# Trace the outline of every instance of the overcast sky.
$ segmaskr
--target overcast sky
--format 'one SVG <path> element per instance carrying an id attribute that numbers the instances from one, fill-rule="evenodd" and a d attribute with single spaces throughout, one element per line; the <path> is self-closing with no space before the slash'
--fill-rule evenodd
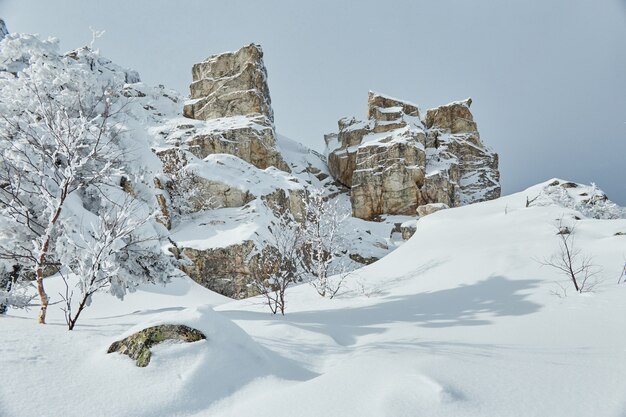
<path id="1" fill-rule="evenodd" d="M 358 1 L 321 0 L 302 2 L 295 1 L 105 0 L 0 0 L 0 12 L 11 32 L 26 32 L 59 37 L 64 51 L 90 43 L 91 27 L 107 31 L 96 43 L 102 54 L 124 66 L 137 69 L 146 83 L 165 85 L 188 94 L 192 64 L 212 55 L 254 42 L 263 45 L 278 132 L 320 151 L 323 147 L 323 134 L 335 130 L 337 119 L 347 115 L 365 116 L 368 89 L 417 103 L 423 109 L 472 96 L 472 109 L 484 142 L 499 152 L 503 191 L 506 195 L 553 177 L 588 183 L 594 181 L 615 201 L 626 206 L 626 0 L 504 0 Z"/>

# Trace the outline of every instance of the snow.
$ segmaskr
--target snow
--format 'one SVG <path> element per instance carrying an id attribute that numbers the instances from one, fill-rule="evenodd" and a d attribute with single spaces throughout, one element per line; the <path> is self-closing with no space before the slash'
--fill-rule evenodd
<path id="1" fill-rule="evenodd" d="M 239 244 L 247 240 L 257 240 L 258 233 L 264 233 L 262 219 L 271 217 L 266 208 L 259 200 L 255 200 L 248 204 L 246 209 L 236 208 L 224 208 L 208 211 L 192 217 L 178 227 L 174 228 L 171 233 L 171 238 L 181 247 L 190 248 L 198 250 L 207 250 Z"/>
<path id="2" fill-rule="evenodd" d="M 233 155 L 221 154 L 208 155 L 201 163 L 190 162 L 184 169 L 194 172 L 197 175 L 209 180 L 215 180 L 241 190 L 251 192 L 252 194 L 260 197 L 281 189 L 290 190 L 302 190 L 303 186 L 295 182 L 293 177 L 288 174 L 273 167 L 270 167 L 264 170 L 260 170 L 247 162 Z"/>
<path id="3" fill-rule="evenodd" d="M 58 307 L 51 307 L 47 326 L 35 325 L 35 311 L 11 310 L 8 316 L 0 317 L 0 366 L 6 376 L 0 388 L 0 415 L 5 416 L 160 416 L 416 416 L 588 416 L 623 417 L 626 409 L 626 337 L 623 331 L 626 285 L 616 285 L 626 254 L 626 237 L 614 234 L 626 230 L 626 219 L 597 219 L 554 201 L 526 207 L 526 199 L 545 192 L 552 180 L 524 191 L 492 201 L 441 211 L 418 220 L 416 235 L 384 259 L 349 275 L 342 295 L 332 300 L 320 298 L 307 283 L 293 288 L 288 293 L 285 317 L 271 316 L 260 299 L 228 300 L 183 278 L 166 287 L 143 286 L 123 302 L 101 293 L 72 333 L 66 330 Z M 554 227 L 558 219 L 575 225 L 576 244 L 603 269 L 602 280 L 593 293 L 554 295 L 568 279 L 537 262 L 559 249 Z M 183 323 L 204 331 L 208 340 L 189 344 L 164 344 L 153 347 L 153 358 L 148 368 L 137 368 L 127 356 L 105 353 L 109 344 L 136 330 L 160 323 Z M 47 284 L 50 293 L 61 289 L 59 281 L 52 277 Z M 593 189 L 577 187 L 578 194 Z"/>

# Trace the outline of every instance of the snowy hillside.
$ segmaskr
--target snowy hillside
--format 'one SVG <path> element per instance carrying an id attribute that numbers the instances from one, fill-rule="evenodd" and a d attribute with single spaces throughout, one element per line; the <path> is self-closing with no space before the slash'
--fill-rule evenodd
<path id="1" fill-rule="evenodd" d="M 345 218 L 351 211 L 346 189 L 332 180 L 323 156 L 287 138 L 277 136 L 272 120 L 258 114 L 237 114 L 238 107 L 226 115 L 219 115 L 223 102 L 207 96 L 202 111 L 212 115 L 204 121 L 183 117 L 185 97 L 173 90 L 143 84 L 135 71 L 122 68 L 87 46 L 61 55 L 57 39 L 42 41 L 33 35 L 9 34 L 3 38 L 0 50 L 0 82 L 3 92 L 0 107 L 0 201 L 0 312 L 5 304 L 24 304 L 16 285 L 7 284 L 11 279 L 27 286 L 33 278 L 59 272 L 68 278 L 72 289 L 92 261 L 77 249 L 98 248 L 104 215 L 119 214 L 118 207 L 128 204 L 124 233 L 107 243 L 108 258 L 98 262 L 95 271 L 108 262 L 108 270 L 99 275 L 102 286 L 78 285 L 86 303 L 92 290 L 105 291 L 121 297 L 141 282 L 163 282 L 181 273 L 175 265 L 203 286 L 233 298 L 243 298 L 260 293 L 251 281 L 265 279 L 266 271 L 254 271 L 255 261 L 272 246 L 271 230 L 283 215 L 303 223 L 307 210 L 307 197 L 318 192 Z M 393 230 L 411 218 L 404 216 L 383 216 L 378 223 L 346 218 L 339 226 L 347 244 L 333 248 L 334 268 L 351 270 L 381 258 L 404 242 Z M 232 80 L 247 79 L 248 60 L 242 68 L 231 62 L 236 75 L 220 78 L 218 91 L 248 97 L 247 85 L 231 84 Z M 261 47 L 251 44 L 229 58 L 253 54 L 255 74 L 264 74 Z M 59 303 L 66 294 L 49 293 L 50 303 Z M 263 75 L 260 86 L 269 107 L 269 94 Z M 136 261 L 116 265 L 115 260 L 128 256 Z M 126 247 L 126 254 L 120 256 L 112 247 Z M 206 87 L 209 77 L 192 84 Z M 43 169 L 32 161 L 39 159 L 47 162 Z M 104 144 L 98 149 L 89 149 L 94 142 Z M 72 139 L 75 143 L 57 143 L 60 139 Z M 73 155 L 73 149 L 81 149 L 82 155 Z M 74 298 L 74 312 L 80 305 Z M 52 179 L 39 184 L 39 178 Z M 68 182 L 65 188 L 58 179 Z"/>
<path id="2" fill-rule="evenodd" d="M 5 416 L 307 416 L 477 416 L 623 417 L 626 412 L 626 337 L 623 330 L 626 284 L 617 284 L 626 260 L 626 222 L 623 209 L 605 200 L 598 189 L 552 180 L 514 195 L 483 203 L 441 211 L 419 219 L 414 237 L 385 258 L 348 276 L 341 294 L 332 300 L 319 297 L 312 287 L 303 283 L 287 292 L 288 311 L 284 317 L 270 315 L 260 298 L 231 301 L 183 278 L 166 287 L 144 286 L 121 302 L 101 294 L 74 332 L 66 332 L 61 311 L 50 309 L 48 327 L 35 324 L 36 311 L 13 311 L 0 319 L 0 367 L 5 379 L 0 386 L 0 415 Z M 190 344 L 164 343 L 153 348 L 153 360 L 147 368 L 138 368 L 127 356 L 106 353 L 109 343 L 156 323 L 183 323 L 204 331 L 208 339 Z M 590 256 L 600 272 L 592 292 L 576 293 L 567 277 L 541 262 L 559 251 L 558 227 L 568 227 L 581 254 Z M 49 292 L 60 291 L 62 283 L 52 277 Z"/>

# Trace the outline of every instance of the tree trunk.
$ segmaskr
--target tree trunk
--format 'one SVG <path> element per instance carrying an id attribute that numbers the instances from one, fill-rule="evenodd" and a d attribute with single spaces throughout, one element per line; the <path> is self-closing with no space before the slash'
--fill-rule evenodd
<path id="1" fill-rule="evenodd" d="M 39 314 L 38 319 L 38 324 L 45 324 L 47 308 L 48 307 L 49 299 L 45 291 L 43 281 L 43 272 L 45 259 L 45 255 L 47 251 L 49 240 L 47 237 L 39 256 L 36 271 L 37 291 L 40 299 L 41 305 Z"/>
<path id="2" fill-rule="evenodd" d="M 37 261 L 36 273 L 37 289 L 41 304 L 38 321 L 39 324 L 45 324 L 46 314 L 49 300 L 44 288 L 43 281 L 43 275 L 46 258 L 49 248 L 50 241 L 52 236 L 52 231 L 61 213 L 64 202 L 68 194 L 69 182 L 67 179 L 62 188 L 62 192 L 59 198 L 58 205 L 49 223 L 45 234 L 43 238 L 43 242 Z"/>
<path id="3" fill-rule="evenodd" d="M 89 294 L 84 296 L 79 305 L 79 307 L 76 314 L 73 319 L 70 315 L 68 322 L 68 330 L 72 331 L 81 313 L 85 307 L 88 300 L 91 294 Z"/>
<path id="4" fill-rule="evenodd" d="M 43 284 L 43 272 L 42 267 L 37 267 L 37 289 L 41 304 L 40 310 L 38 318 L 38 324 L 46 324 L 46 314 L 49 301 L 48 297 L 45 291 Z"/>

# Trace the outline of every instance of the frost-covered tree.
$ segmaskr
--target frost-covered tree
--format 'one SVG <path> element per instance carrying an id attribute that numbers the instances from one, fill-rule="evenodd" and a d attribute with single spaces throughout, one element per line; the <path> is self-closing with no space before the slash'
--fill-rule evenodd
<path id="1" fill-rule="evenodd" d="M 340 231 L 341 224 L 349 215 L 341 213 L 336 200 L 331 200 L 326 197 L 323 190 L 312 190 L 305 202 L 305 216 L 303 229 L 304 233 L 304 253 L 303 263 L 308 273 L 312 276 L 311 283 L 320 295 L 332 298 L 337 294 L 346 275 L 342 262 L 341 252 L 346 246 Z M 331 275 L 337 275 L 335 279 L 331 280 Z"/>
<path id="2" fill-rule="evenodd" d="M 79 224 L 65 223 L 63 232 L 56 243 L 59 261 L 62 266 L 60 273 L 65 283 L 65 294 L 61 294 L 64 304 L 63 309 L 69 330 L 73 330 L 82 311 L 91 304 L 92 297 L 96 292 L 107 291 L 121 299 L 129 291 L 133 291 L 141 282 L 166 283 L 170 277 L 178 272 L 160 252 L 160 243 L 149 224 L 150 216 L 140 204 L 129 195 L 120 204 L 113 204 L 90 222 Z M 78 289 L 77 299 L 73 296 Z"/>
<path id="3" fill-rule="evenodd" d="M 88 214 L 100 216 L 103 223 L 108 225 L 111 207 L 120 204 L 111 190 L 119 189 L 119 179 L 123 173 L 125 151 L 120 141 L 123 131 L 120 121 L 126 102 L 121 92 L 129 75 L 122 71 L 112 71 L 98 55 L 86 48 L 63 56 L 58 54 L 56 43 L 40 41 L 30 35 L 8 35 L 0 44 L 0 204 L 0 260 L 20 266 L 23 277 L 34 277 L 40 302 L 39 323 L 45 323 L 49 298 L 44 287 L 44 277 L 56 269 L 85 272 L 85 265 L 77 267 L 67 256 L 66 248 L 71 247 L 76 258 L 95 266 L 98 271 L 96 281 L 101 281 L 103 270 L 110 284 L 116 279 L 111 262 L 133 262 L 132 256 L 140 269 L 149 263 L 131 251 L 118 253 L 122 247 L 136 248 L 130 235 L 119 235 L 116 228 L 106 240 L 100 254 L 88 240 L 73 230 L 86 228 L 76 223 L 78 219 L 89 218 Z M 119 285 L 110 285 L 114 295 L 123 296 L 130 283 L 154 278 L 154 274 L 141 273 Z M 158 257 L 161 248 L 157 245 L 142 251 Z M 80 294 L 88 294 L 85 302 L 89 301 L 92 288 L 84 283 Z M 117 219 L 127 225 L 124 217 Z M 93 278 L 81 276 L 81 281 Z"/>

